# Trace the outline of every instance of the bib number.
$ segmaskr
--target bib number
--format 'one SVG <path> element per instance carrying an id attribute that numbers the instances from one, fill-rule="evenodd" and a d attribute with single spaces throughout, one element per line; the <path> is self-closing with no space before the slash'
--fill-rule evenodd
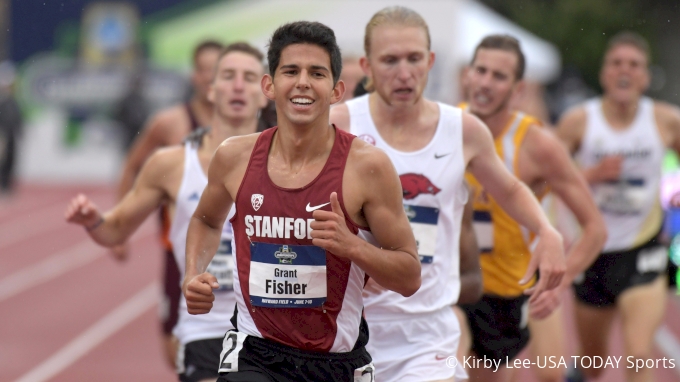
<path id="1" fill-rule="evenodd" d="M 232 255 L 231 240 L 222 239 L 220 245 L 216 254 L 208 266 L 207 271 L 218 279 L 219 288 L 215 291 L 223 292 L 221 291 L 233 291 L 233 285 L 234 260 Z"/>
<path id="2" fill-rule="evenodd" d="M 415 237 L 419 256 L 422 264 L 429 264 L 433 263 L 436 247 L 438 232 L 438 224 L 439 209 L 430 207 L 404 205 L 405 212 L 408 218 Z"/>
<path id="3" fill-rule="evenodd" d="M 637 215 L 641 213 L 649 197 L 645 184 L 644 179 L 629 179 L 611 183 L 607 183 L 599 185 L 595 194 L 596 202 L 601 210 L 605 212 L 620 215 Z"/>
<path id="4" fill-rule="evenodd" d="M 491 213 L 489 211 L 475 210 L 473 213 L 473 227 L 479 248 L 481 253 L 489 253 L 493 252 L 494 245 L 494 231 Z"/>
<path id="5" fill-rule="evenodd" d="M 220 355 L 220 361 L 218 373 L 237 372 L 238 370 L 238 358 L 244 342 L 247 337 L 247 334 L 230 330 L 226 334 L 223 340 L 223 348 Z"/>
<path id="6" fill-rule="evenodd" d="M 660 246 L 658 247 L 654 247 L 641 250 L 638 254 L 636 260 L 636 268 L 639 273 L 656 272 L 663 272 L 666 270 L 668 259 L 668 253 L 665 247 Z"/>
<path id="7" fill-rule="evenodd" d="M 251 305 L 272 308 L 306 308 L 322 306 L 327 297 L 327 286 L 326 253 L 324 249 L 316 246 L 285 245 L 253 242 L 250 247 L 251 253 L 250 275 L 249 280 Z"/>

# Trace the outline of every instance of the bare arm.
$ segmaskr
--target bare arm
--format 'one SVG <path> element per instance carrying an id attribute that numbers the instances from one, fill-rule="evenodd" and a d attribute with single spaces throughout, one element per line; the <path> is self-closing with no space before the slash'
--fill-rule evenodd
<path id="1" fill-rule="evenodd" d="M 491 135 L 486 126 L 476 118 L 468 114 L 463 114 L 463 129 L 465 157 L 468 163 L 468 169 L 497 202 L 512 218 L 525 227 L 538 235 L 538 241 L 528 268 L 520 284 L 527 283 L 538 268 L 541 276 L 532 296 L 532 301 L 545 290 L 553 289 L 560 285 L 565 269 L 565 261 L 561 236 L 550 224 L 540 205 L 531 191 L 520 181 L 508 171 L 495 152 Z"/>
<path id="2" fill-rule="evenodd" d="M 546 318 L 559 306 L 564 290 L 567 289 L 577 275 L 587 269 L 598 256 L 606 240 L 606 227 L 603 219 L 591 195 L 586 182 L 581 175 L 564 148 L 549 132 L 536 130 L 529 134 L 525 143 L 532 162 L 538 164 L 542 178 L 546 181 L 553 191 L 568 207 L 575 215 L 581 227 L 582 236 L 571 246 L 568 256 L 566 272 L 561 287 L 544 293 L 533 302 L 530 308 L 532 317 L 538 319 Z"/>
<path id="3" fill-rule="evenodd" d="M 387 156 L 381 151 L 360 141 L 363 148 L 355 150 L 355 157 L 350 157 L 363 181 L 360 194 L 364 201 L 362 207 L 364 215 L 373 235 L 380 247 L 375 246 L 350 233 L 346 226 L 343 213 L 338 203 L 335 193 L 331 194 L 332 211 L 316 210 L 313 215 L 316 221 L 311 224 L 313 243 L 339 256 L 347 258 L 354 262 L 381 286 L 401 294 L 407 297 L 413 294 L 419 289 L 421 281 L 421 270 L 414 236 L 403 207 L 400 181 L 392 164 Z"/>
<path id="4" fill-rule="evenodd" d="M 153 117 L 134 142 L 126 158 L 118 188 L 118 195 L 121 200 L 132 187 L 136 177 L 145 162 L 153 153 L 156 149 L 169 145 L 168 139 L 169 131 L 168 126 L 170 117 L 167 111 Z"/>
<path id="5" fill-rule="evenodd" d="M 473 226 L 473 214 L 472 201 L 470 198 L 465 207 L 462 220 L 460 239 L 460 275 L 461 289 L 458 304 L 470 304 L 475 303 L 481 298 L 483 291 L 481 268 L 479 260 L 479 251 Z"/>
<path id="6" fill-rule="evenodd" d="M 217 280 L 214 276 L 206 272 L 207 268 L 218 249 L 223 226 L 233 202 L 234 197 L 228 192 L 225 181 L 233 173 L 234 153 L 236 149 L 232 138 L 221 144 L 211 161 L 208 171 L 208 184 L 204 190 L 198 205 L 191 219 L 188 227 L 186 245 L 186 271 L 183 282 L 183 290 L 187 303 L 188 313 L 193 314 L 205 314 L 211 310 L 214 297 L 212 290 L 219 287 Z"/>
<path id="7" fill-rule="evenodd" d="M 151 156 L 143 168 L 133 187 L 116 206 L 109 211 L 102 215 L 96 206 L 83 195 L 78 195 L 71 203 L 66 214 L 67 222 L 83 225 L 92 239 L 100 245 L 109 247 L 123 243 L 134 233 L 143 222 L 159 205 L 167 196 L 165 176 L 182 160 L 178 156 L 182 157 L 181 148 L 173 148 L 158 152 Z"/>
<path id="8" fill-rule="evenodd" d="M 607 233 L 604 221 L 592 197 L 586 181 L 581 175 L 564 148 L 548 131 L 537 131 L 531 133 L 531 140 L 527 140 L 526 144 L 531 147 L 529 150 L 533 163 L 539 164 L 542 177 L 548 184 L 556 195 L 563 201 L 576 217 L 581 227 L 582 235 L 572 246 L 567 257 L 567 268 L 563 284 L 569 285 L 577 275 L 590 266 L 600 252 L 606 240 Z"/>

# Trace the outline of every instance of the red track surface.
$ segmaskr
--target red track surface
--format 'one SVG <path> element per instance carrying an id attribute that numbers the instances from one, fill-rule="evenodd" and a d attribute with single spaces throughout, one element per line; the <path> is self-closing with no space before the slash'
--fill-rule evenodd
<path id="1" fill-rule="evenodd" d="M 151 218 L 133 238 L 131 258 L 125 263 L 119 263 L 110 258 L 105 250 L 87 244 L 88 237 L 80 228 L 63 223 L 63 213 L 70 198 L 80 191 L 89 194 L 100 207 L 107 208 L 113 204 L 113 191 L 106 187 L 64 187 L 22 186 L 12 198 L 0 199 L 0 381 L 17 381 L 56 355 L 71 354 L 71 361 L 62 361 L 63 370 L 43 372 L 44 378 L 34 377 L 31 381 L 173 381 L 177 378 L 162 356 L 156 299 L 139 298 L 139 293 L 159 280 L 161 252 L 155 233 L 155 219 Z M 133 300 L 138 301 L 136 315 L 100 341 L 90 342 L 90 347 L 76 346 L 81 352 L 65 351 L 74 349 L 68 346 L 75 339 L 83 340 L 88 329 Z M 671 299 L 665 323 L 675 337 L 680 337 L 679 305 L 677 299 Z M 655 376 L 659 382 L 680 382 L 679 371 L 658 369 Z M 624 381 L 624 369 L 610 369 L 600 381 Z M 569 355 L 575 354 L 573 322 L 567 318 Z M 610 347 L 612 355 L 622 355 L 621 337 L 616 334 Z M 43 263 L 56 255 L 64 269 L 58 271 L 53 263 Z M 536 381 L 529 370 L 521 370 L 522 381 Z M 565 314 L 569 317 L 572 304 L 566 304 Z M 668 356 L 657 351 L 657 357 Z M 95 335 L 104 332 L 95 330 Z"/>

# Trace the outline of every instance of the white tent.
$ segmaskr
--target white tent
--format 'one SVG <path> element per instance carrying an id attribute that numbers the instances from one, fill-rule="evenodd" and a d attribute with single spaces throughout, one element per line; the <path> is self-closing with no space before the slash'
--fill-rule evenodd
<path id="1" fill-rule="evenodd" d="M 422 0 L 418 1 L 390 0 L 236 0 L 212 5 L 161 23 L 151 30 L 151 50 L 155 60 L 163 62 L 175 60 L 179 57 L 189 57 L 192 46 L 205 37 L 217 37 L 228 41 L 247 40 L 264 50 L 270 36 L 277 27 L 287 22 L 301 20 L 310 20 L 322 22 L 333 29 L 343 53 L 359 56 L 363 54 L 363 41 L 365 25 L 374 13 L 387 6 L 402 5 L 413 9 L 423 16 L 429 26 L 432 39 L 432 48 L 436 55 L 436 63 L 431 73 L 427 95 L 438 100 L 453 102 L 458 92 L 457 70 L 470 60 L 474 48 L 481 38 L 490 33 L 509 33 L 520 40 L 527 57 L 527 79 L 545 83 L 553 78 L 560 72 L 560 55 L 555 47 L 473 0 Z"/>

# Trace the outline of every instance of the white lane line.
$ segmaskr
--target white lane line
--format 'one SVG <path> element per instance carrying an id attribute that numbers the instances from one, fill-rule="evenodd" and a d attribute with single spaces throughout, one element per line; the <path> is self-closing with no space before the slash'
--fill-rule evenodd
<path id="1" fill-rule="evenodd" d="M 672 332 L 667 326 L 662 324 L 657 330 L 655 334 L 655 341 L 660 350 L 667 356 L 675 360 L 676 366 L 679 365 L 680 357 L 680 343 Z M 680 375 L 680 368 L 675 367 L 676 374 Z"/>
<path id="2" fill-rule="evenodd" d="M 60 373 L 107 339 L 142 315 L 157 303 L 160 290 L 158 283 L 153 282 L 138 293 L 102 318 L 59 350 L 38 366 L 22 376 L 15 382 L 41 382 L 49 380 Z"/>
<path id="3" fill-rule="evenodd" d="M 22 269 L 0 280 L 0 302 L 43 283 L 54 279 L 68 272 L 88 264 L 107 253 L 108 249 L 97 245 L 89 238 L 73 246 L 58 252 L 43 260 L 35 264 Z M 153 225 L 145 224 L 132 239 L 132 243 L 155 232 Z"/>

